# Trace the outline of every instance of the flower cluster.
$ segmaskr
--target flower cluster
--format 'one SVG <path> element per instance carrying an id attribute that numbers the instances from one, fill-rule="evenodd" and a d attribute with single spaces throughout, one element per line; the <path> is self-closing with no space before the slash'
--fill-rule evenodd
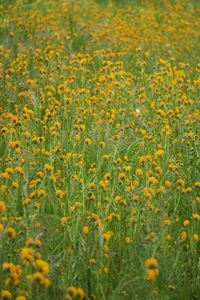
<path id="1" fill-rule="evenodd" d="M 199 190 L 199 91 L 200 87 L 199 38 L 199 8 L 195 1 L 189 0 L 150 1 L 114 0 L 55 0 L 33 1 L 18 0 L 14 1 L 1 1 L 0 8 L 2 15 L 0 27 L 0 87 L 1 91 L 0 112 L 0 298 L 18 300 L 57 299 L 148 299 L 157 295 L 159 299 L 198 299 L 199 260 L 198 256 L 199 242 L 200 201 Z"/>

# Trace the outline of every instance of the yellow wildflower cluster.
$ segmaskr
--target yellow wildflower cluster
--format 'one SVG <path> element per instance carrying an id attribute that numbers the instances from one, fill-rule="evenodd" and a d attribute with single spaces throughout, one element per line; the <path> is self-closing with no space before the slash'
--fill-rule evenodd
<path id="1" fill-rule="evenodd" d="M 0 2 L 0 88 L 1 92 L 0 109 L 0 298 L 18 300 L 53 299 L 150 299 L 156 296 L 160 299 L 198 299 L 199 260 L 198 256 L 199 242 L 200 201 L 199 146 L 199 110 L 200 78 L 199 47 L 200 9 L 197 1 L 189 0 L 142 0 L 45 0 L 41 1 L 19 0 L 9 0 Z"/>

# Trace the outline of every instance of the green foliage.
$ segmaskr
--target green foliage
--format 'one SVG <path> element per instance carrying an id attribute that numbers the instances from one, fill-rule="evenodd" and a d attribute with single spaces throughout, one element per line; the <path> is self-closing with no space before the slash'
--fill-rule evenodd
<path id="1" fill-rule="evenodd" d="M 1 1 L 0 56 L 0 251 L 0 298 L 20 300 L 58 300 L 85 299 L 89 300 L 156 299 L 168 300 L 175 299 L 197 300 L 199 295 L 199 189 L 200 185 L 199 118 L 199 7 L 194 1 L 101 0 L 59 0 L 31 1 Z"/>

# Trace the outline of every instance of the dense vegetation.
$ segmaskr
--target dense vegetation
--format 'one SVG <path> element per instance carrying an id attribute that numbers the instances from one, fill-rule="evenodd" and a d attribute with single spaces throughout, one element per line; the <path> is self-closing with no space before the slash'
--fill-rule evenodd
<path id="1" fill-rule="evenodd" d="M 200 295 L 199 224 L 200 218 L 199 207 L 200 203 L 199 106 L 200 71 L 199 54 L 200 26 L 198 1 L 180 0 L 160 1 L 139 0 L 109 1 L 78 0 L 10 1 L 0 1 L 0 87 L 1 91 L 0 112 L 0 292 L 2 299 L 29 300 L 63 299 L 124 300 L 143 300 L 157 299 L 198 300 Z"/>

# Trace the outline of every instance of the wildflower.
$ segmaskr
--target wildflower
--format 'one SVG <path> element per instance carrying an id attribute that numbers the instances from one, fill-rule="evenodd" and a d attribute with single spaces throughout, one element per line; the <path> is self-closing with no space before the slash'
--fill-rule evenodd
<path id="1" fill-rule="evenodd" d="M 155 152 L 154 156 L 156 160 L 159 158 L 164 156 L 164 151 L 163 150 L 159 150 Z"/>
<path id="2" fill-rule="evenodd" d="M 99 141 L 99 145 L 101 148 L 105 148 L 106 145 L 105 142 L 101 141 L 100 143 Z"/>
<path id="3" fill-rule="evenodd" d="M 37 193 L 38 197 L 44 197 L 46 195 L 46 191 L 44 190 L 38 190 Z"/>
<path id="4" fill-rule="evenodd" d="M 16 189 L 20 188 L 19 187 L 19 183 L 17 181 L 13 181 L 15 182 L 12 182 L 12 186 Z"/>
<path id="5" fill-rule="evenodd" d="M 130 172 L 132 168 L 131 166 L 126 166 L 123 168 L 125 170 L 123 171 Z"/>
<path id="6" fill-rule="evenodd" d="M 103 160 L 107 161 L 108 160 L 110 159 L 110 154 L 105 154 L 107 155 L 103 155 Z"/>
<path id="7" fill-rule="evenodd" d="M 187 238 L 187 234 L 184 230 L 184 232 L 182 232 L 180 237 L 182 241 L 185 241 Z"/>
<path id="8" fill-rule="evenodd" d="M 6 233 L 7 231 L 7 233 L 11 238 L 15 238 L 17 235 L 17 234 L 14 228 L 10 227 L 8 227 Z"/>
<path id="9" fill-rule="evenodd" d="M 136 169 L 136 172 L 135 172 L 137 176 L 143 176 L 143 171 L 140 169 Z"/>
<path id="10" fill-rule="evenodd" d="M 158 184 L 158 180 L 154 177 L 152 176 L 150 177 L 149 178 L 149 183 L 153 183 L 151 184 L 156 185 Z"/>
<path id="11" fill-rule="evenodd" d="M 171 182 L 167 180 L 166 182 L 165 180 L 165 185 L 166 187 L 170 187 L 171 186 Z"/>
<path id="12" fill-rule="evenodd" d="M 89 262 L 91 265 L 95 265 L 96 264 L 96 260 L 92 258 L 89 260 Z"/>
<path id="13" fill-rule="evenodd" d="M 12 141 L 8 143 L 8 147 L 12 149 L 17 148 L 19 147 L 21 143 L 19 142 L 21 141 Z"/>
<path id="14" fill-rule="evenodd" d="M 112 231 L 109 231 L 105 232 L 102 236 L 103 240 L 105 241 L 109 241 L 113 235 L 113 232 Z"/>
<path id="15" fill-rule="evenodd" d="M 52 172 L 54 170 L 53 166 L 49 165 L 50 164 L 45 164 L 44 169 L 48 172 Z"/>
<path id="16" fill-rule="evenodd" d="M 194 241 L 198 241 L 199 239 L 199 237 L 197 233 L 194 233 L 193 235 L 193 239 Z"/>
<path id="17" fill-rule="evenodd" d="M 39 240 L 36 240 L 35 243 L 38 248 L 41 248 L 42 244 L 43 243 Z"/>
<path id="18" fill-rule="evenodd" d="M 85 295 L 84 291 L 82 290 L 84 289 L 78 288 L 77 288 L 76 292 L 76 296 L 81 299 L 84 299 Z"/>
<path id="19" fill-rule="evenodd" d="M 5 127 L 4 126 L 1 130 L 1 132 L 2 136 L 6 136 L 8 133 L 8 129 Z"/>
<path id="20" fill-rule="evenodd" d="M 86 226 L 85 225 L 82 229 L 82 231 L 86 236 L 89 232 L 89 228 Z"/>
<path id="21" fill-rule="evenodd" d="M 158 267 L 158 263 L 157 259 L 153 258 L 150 258 L 145 261 L 145 266 L 148 268 L 157 268 Z"/>
<path id="22" fill-rule="evenodd" d="M 80 143 L 81 139 L 81 136 L 78 134 L 76 134 L 75 137 L 75 141 L 79 143 Z"/>
<path id="23" fill-rule="evenodd" d="M 145 267 L 147 268 L 146 273 L 147 271 L 146 278 L 149 281 L 154 281 L 158 275 L 159 274 L 158 263 L 157 259 L 153 258 L 150 258 L 145 261 Z"/>
<path id="24" fill-rule="evenodd" d="M 26 240 L 26 243 L 25 241 L 26 246 L 30 246 L 34 244 L 34 240 L 31 238 L 30 238 Z"/>
<path id="25" fill-rule="evenodd" d="M 29 262 L 32 262 L 34 259 L 34 250 L 31 248 L 22 248 L 21 253 L 21 259 L 26 260 Z"/>
<path id="26" fill-rule="evenodd" d="M 94 182 L 92 182 L 88 185 L 88 189 L 92 190 L 95 189 L 95 185 L 96 186 Z"/>
<path id="27" fill-rule="evenodd" d="M 61 219 L 61 224 L 64 225 L 67 223 L 70 218 L 67 216 L 63 217 Z"/>
<path id="28" fill-rule="evenodd" d="M 116 204 L 120 201 L 120 196 L 116 195 L 118 196 L 115 196 L 114 201 Z"/>
<path id="29" fill-rule="evenodd" d="M 127 236 L 126 238 L 125 236 L 125 242 L 126 244 L 130 244 L 132 240 L 131 239 L 131 238 Z"/>
<path id="30" fill-rule="evenodd" d="M 6 209 L 6 205 L 4 201 L 0 201 L 0 213 L 5 211 Z"/>
<path id="31" fill-rule="evenodd" d="M 44 276 L 39 272 L 35 272 L 33 275 L 33 279 L 37 282 L 42 285 L 44 284 Z"/>
<path id="32" fill-rule="evenodd" d="M 37 259 L 35 263 L 36 264 L 36 268 L 38 268 L 42 274 L 44 276 L 48 275 L 49 271 L 49 267 L 48 263 L 44 261 L 41 259 Z"/>
<path id="33" fill-rule="evenodd" d="M 199 205 L 200 203 L 200 197 L 196 197 L 196 201 Z"/>
<path id="34" fill-rule="evenodd" d="M 159 273 L 159 270 L 157 269 L 148 269 L 147 272 L 146 278 L 147 280 L 152 282 L 153 281 L 155 280 Z"/>
<path id="35" fill-rule="evenodd" d="M 72 297 L 76 297 L 77 293 L 77 291 L 75 287 L 71 286 L 72 287 L 68 287 L 66 291 L 68 291 L 66 292 L 72 296 Z"/>
<path id="36" fill-rule="evenodd" d="M 185 186 L 185 182 L 181 179 L 178 179 L 177 181 L 177 185 L 181 187 Z"/>
<path id="37" fill-rule="evenodd" d="M 87 145 L 91 145 L 92 143 L 91 139 L 87 138 L 86 137 L 85 141 Z"/>
<path id="38" fill-rule="evenodd" d="M 200 188 L 200 182 L 195 182 L 194 186 Z"/>
<path id="39" fill-rule="evenodd" d="M 172 221 L 168 218 L 164 220 L 164 224 L 167 225 L 171 225 Z"/>
<path id="40" fill-rule="evenodd" d="M 200 221 L 200 214 L 196 213 L 195 212 L 192 216 L 194 220 L 199 221 Z"/>
<path id="41" fill-rule="evenodd" d="M 169 234 L 168 233 L 165 237 L 166 242 L 167 241 L 171 241 L 172 240 L 172 236 Z"/>
<path id="42" fill-rule="evenodd" d="M 11 299 L 12 298 L 12 294 L 7 290 L 3 290 L 1 293 L 1 297 L 4 299 Z"/>
<path id="43" fill-rule="evenodd" d="M 184 228 L 185 227 L 189 226 L 190 223 L 189 220 L 185 220 L 183 223 Z"/>
<path id="44" fill-rule="evenodd" d="M 108 274 L 109 270 L 107 267 L 103 267 L 101 270 L 102 273 L 107 274 Z"/>
<path id="45" fill-rule="evenodd" d="M 65 192 L 59 189 L 60 190 L 56 190 L 56 195 L 58 198 L 63 199 L 63 198 L 65 194 Z"/>

